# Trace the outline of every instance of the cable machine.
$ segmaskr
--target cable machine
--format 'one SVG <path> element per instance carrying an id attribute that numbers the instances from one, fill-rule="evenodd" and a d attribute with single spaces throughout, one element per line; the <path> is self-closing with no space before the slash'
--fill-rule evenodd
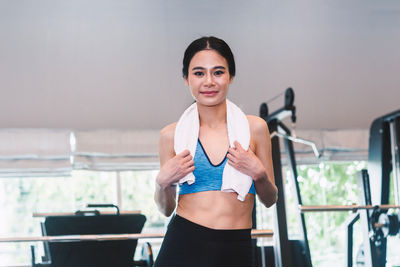
<path id="1" fill-rule="evenodd" d="M 282 120 L 290 117 L 293 126 L 296 122 L 296 108 L 294 104 L 294 92 L 292 88 L 288 88 L 285 92 L 284 106 L 269 115 L 267 102 L 260 105 L 260 115 L 267 123 L 271 134 L 272 156 L 274 170 L 275 182 L 278 189 L 278 200 L 274 208 L 274 241 L 273 254 L 275 267 L 312 267 L 311 257 L 304 215 L 305 212 L 355 211 L 346 221 L 347 227 L 347 244 L 346 251 L 348 267 L 352 267 L 353 229 L 354 223 L 360 220 L 363 231 L 363 244 L 357 260 L 357 266 L 374 267 L 382 267 L 386 266 L 387 240 L 388 235 L 397 235 L 400 231 L 399 215 L 395 214 L 388 214 L 388 209 L 400 209 L 400 157 L 399 153 L 400 133 L 400 110 L 391 113 L 374 120 L 370 129 L 368 171 L 364 170 L 358 174 L 357 180 L 359 191 L 359 205 L 303 206 L 299 186 L 293 142 L 298 142 L 311 146 L 316 156 L 320 156 L 314 143 L 294 136 Z M 300 238 L 295 240 L 289 239 L 288 234 L 286 212 L 285 193 L 281 159 L 280 138 L 283 140 L 287 162 L 292 175 L 288 177 L 294 186 L 294 202 L 297 207 L 296 211 L 297 221 L 299 222 Z M 391 173 L 392 173 L 395 205 L 389 205 L 389 190 Z M 255 210 L 252 217 L 255 223 Z"/>
<path id="2" fill-rule="evenodd" d="M 347 267 L 353 267 L 353 262 L 352 247 L 353 243 L 352 230 L 353 225 L 359 218 L 363 233 L 363 242 L 356 259 L 357 266 L 374 267 L 382 267 L 386 266 L 387 249 L 387 237 L 396 235 L 400 232 L 399 215 L 394 213 L 389 214 L 387 208 L 381 208 L 389 204 L 391 173 L 393 186 L 395 207 L 400 205 L 400 161 L 399 154 L 400 132 L 400 110 L 398 110 L 374 120 L 370 128 L 368 171 L 364 170 L 360 173 L 357 178 L 359 190 L 359 201 L 361 205 L 373 205 L 373 209 L 360 211 L 349 220 L 347 226 L 348 231 L 347 240 Z"/>
<path id="3" fill-rule="evenodd" d="M 294 105 L 294 92 L 292 88 L 288 88 L 285 92 L 284 106 L 273 113 L 269 114 L 267 102 L 260 105 L 260 117 L 264 119 L 267 123 L 271 134 L 272 156 L 275 180 L 275 183 L 278 189 L 278 200 L 274 208 L 275 219 L 274 226 L 274 258 L 276 267 L 310 267 L 312 266 L 304 215 L 299 210 L 296 214 L 300 225 L 301 232 L 300 239 L 295 240 L 289 239 L 288 232 L 286 214 L 286 205 L 285 201 L 284 182 L 282 172 L 281 154 L 279 137 L 283 138 L 285 146 L 285 150 L 292 175 L 291 176 L 292 181 L 295 186 L 295 205 L 302 205 L 302 203 L 299 186 L 297 182 L 297 173 L 295 157 L 293 145 L 293 141 L 308 141 L 297 138 L 293 138 L 290 129 L 281 121 L 289 116 L 292 123 L 296 124 L 296 108 Z"/>

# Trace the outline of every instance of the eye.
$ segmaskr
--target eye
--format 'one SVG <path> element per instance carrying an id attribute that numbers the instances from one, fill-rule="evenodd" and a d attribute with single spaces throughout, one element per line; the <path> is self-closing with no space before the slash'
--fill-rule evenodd
<path id="1" fill-rule="evenodd" d="M 218 70 L 214 72 L 214 75 L 219 76 L 224 74 L 225 72 L 221 70 Z"/>
<path id="2" fill-rule="evenodd" d="M 198 72 L 194 72 L 193 75 L 198 76 L 199 76 L 199 77 L 204 75 L 204 73 L 200 71 L 196 71 Z"/>

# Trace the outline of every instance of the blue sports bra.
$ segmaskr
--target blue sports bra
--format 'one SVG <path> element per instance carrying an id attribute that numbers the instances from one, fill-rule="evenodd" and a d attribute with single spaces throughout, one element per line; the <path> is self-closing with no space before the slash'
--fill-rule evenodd
<path id="1" fill-rule="evenodd" d="M 194 160 L 195 169 L 193 173 L 196 179 L 192 185 L 185 183 L 180 186 L 179 195 L 207 191 L 216 191 L 221 190 L 222 186 L 222 181 L 223 171 L 228 159 L 226 155 L 222 162 L 216 165 L 212 164 L 201 143 L 198 139 Z M 254 181 L 249 191 L 250 194 L 255 194 Z"/>

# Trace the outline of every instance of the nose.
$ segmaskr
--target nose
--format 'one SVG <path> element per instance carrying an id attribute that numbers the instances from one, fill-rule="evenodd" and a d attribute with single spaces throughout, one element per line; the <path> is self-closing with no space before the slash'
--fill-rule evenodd
<path id="1" fill-rule="evenodd" d="M 208 74 L 206 78 L 205 85 L 205 86 L 210 87 L 214 85 L 214 80 L 212 75 L 210 74 Z"/>

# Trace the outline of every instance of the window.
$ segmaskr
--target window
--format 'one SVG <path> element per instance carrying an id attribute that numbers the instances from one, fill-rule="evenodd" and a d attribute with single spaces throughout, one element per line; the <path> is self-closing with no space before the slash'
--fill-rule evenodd
<path id="1" fill-rule="evenodd" d="M 358 203 L 358 190 L 356 176 L 359 171 L 368 167 L 366 161 L 355 161 L 353 162 L 327 162 L 316 165 L 301 165 L 297 167 L 299 184 L 303 205 L 347 205 Z M 313 266 L 322 267 L 329 266 L 333 261 L 340 266 L 346 266 L 346 260 L 345 256 L 346 242 L 345 227 L 344 223 L 351 213 L 349 212 L 314 212 L 310 213 L 305 213 L 306 224 Z M 296 239 L 300 234 L 293 197 L 294 189 L 292 185 L 287 178 L 291 173 L 289 169 L 285 167 L 283 172 L 285 176 L 285 191 L 289 239 Z M 400 263 L 400 257 L 396 250 L 400 245 L 400 240 L 396 237 L 388 237 L 388 243 L 387 256 L 388 266 L 395 265 Z M 353 254 L 354 267 L 359 246 L 362 242 L 362 230 L 358 221 L 354 227 Z M 393 204 L 393 180 L 390 190 L 390 200 Z"/>
<path id="2" fill-rule="evenodd" d="M 303 165 L 297 166 L 298 178 L 303 205 L 319 205 L 340 204 L 344 205 L 349 204 L 358 203 L 358 198 L 356 177 L 356 173 L 362 169 L 366 168 L 366 162 L 339 162 L 335 163 L 322 163 L 318 165 Z M 326 266 L 334 262 L 342 261 L 340 266 L 345 266 L 345 239 L 343 223 L 349 215 L 349 213 L 343 212 L 323 212 L 319 213 L 306 213 L 305 218 L 308 237 L 313 265 L 317 267 Z M 294 186 L 288 178 L 292 173 L 286 165 L 283 169 L 286 211 L 289 239 L 298 239 L 300 235 L 300 225 L 296 218 L 297 210 L 294 200 Z M 273 227 L 274 219 L 275 214 L 272 209 L 266 209 L 258 200 L 257 211 L 257 224 L 259 228 L 270 229 Z M 354 229 L 355 237 L 354 244 L 359 244 L 362 240 L 361 229 Z M 264 245 L 273 245 L 269 242 L 263 242 Z"/>
<path id="3" fill-rule="evenodd" d="M 154 200 L 155 181 L 158 171 L 154 171 L 121 172 L 121 193 L 122 200 L 121 206 L 123 210 L 139 210 L 146 216 L 147 220 L 142 231 L 144 233 L 164 233 L 170 219 L 166 217 L 159 212 Z M 158 254 L 162 241 L 162 239 L 139 239 L 135 257 L 137 260 L 140 255 L 140 249 L 143 243 L 150 242 L 152 246 L 153 253 L 155 258 Z"/>
<path id="4" fill-rule="evenodd" d="M 157 170 L 147 171 L 100 172 L 92 171 L 73 171 L 72 177 L 34 178 L 8 178 L 0 179 L 0 236 L 41 236 L 40 223 L 43 219 L 31 217 L 33 212 L 72 212 L 83 208 L 88 203 L 120 203 L 120 210 L 140 210 L 148 219 L 142 232 L 149 233 L 157 233 L 164 232 L 170 219 L 165 217 L 158 211 L 153 198 Z M 356 180 L 356 173 L 366 167 L 366 162 L 330 162 L 317 165 L 304 165 L 298 166 L 298 178 L 301 190 L 303 205 L 353 204 L 358 202 L 358 192 Z M 345 266 L 345 233 L 343 223 L 350 214 L 346 212 L 323 212 L 319 213 L 309 213 L 305 215 L 313 265 L 317 267 L 324 267 L 330 265 L 334 262 L 339 266 Z M 30 267 L 30 243 L 0 243 L 0 266 L 21 265 Z M 299 233 L 299 228 L 295 214 L 295 207 L 292 195 L 293 185 L 285 178 L 286 203 L 289 237 L 295 240 Z M 259 229 L 273 229 L 273 209 L 267 209 L 257 200 L 257 225 Z M 388 237 L 388 264 L 400 264 L 400 258 L 395 249 L 400 246 L 399 237 Z M 356 223 L 354 231 L 354 259 L 362 240 L 361 227 Z M 161 239 L 151 240 L 155 256 L 157 255 Z M 42 244 L 36 243 L 39 259 L 42 253 Z M 285 167 L 282 173 L 287 177 L 292 173 Z M 268 244 L 268 239 L 260 239 L 258 244 Z M 139 256 L 140 244 L 147 240 L 139 240 L 138 250 L 135 256 Z M 393 200 L 393 192 L 390 199 Z"/>
<path id="5" fill-rule="evenodd" d="M 87 203 L 117 203 L 117 185 L 116 181 L 117 173 L 113 172 L 73 171 L 72 177 L 20 178 L 8 178 L 0 179 L 0 236 L 41 236 L 40 223 L 44 218 L 34 218 L 31 214 L 39 212 L 72 212 L 84 208 Z M 158 171 L 145 171 L 141 172 L 121 172 L 122 204 L 121 210 L 140 210 L 146 215 L 147 219 L 144 231 L 151 232 L 159 232 L 163 230 L 168 220 L 158 212 L 153 201 L 154 178 Z M 31 259 L 30 252 L 30 243 L 1 243 L 0 248 L 0 266 L 29 264 Z M 43 254 L 41 243 L 34 243 L 39 253 L 38 258 Z"/>

